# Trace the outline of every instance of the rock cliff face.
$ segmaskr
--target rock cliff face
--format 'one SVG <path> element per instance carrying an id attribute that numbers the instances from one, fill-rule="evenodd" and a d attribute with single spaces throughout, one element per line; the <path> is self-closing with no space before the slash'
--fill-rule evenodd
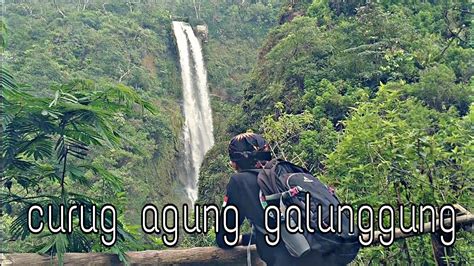
<path id="1" fill-rule="evenodd" d="M 284 12 L 281 16 L 279 20 L 279 24 L 281 25 L 292 21 L 294 18 L 299 17 L 304 15 L 304 12 L 302 11 L 296 11 L 289 7 L 286 12 Z"/>
<path id="2" fill-rule="evenodd" d="M 208 29 L 207 25 L 197 25 L 196 28 L 196 32 L 198 36 L 203 42 L 207 42 L 208 40 Z"/>
<path id="3" fill-rule="evenodd" d="M 311 1 L 301 1 L 293 0 L 285 7 L 279 18 L 279 24 L 281 25 L 291 21 L 295 18 L 300 16 L 304 16 L 307 8 L 309 2 Z"/>

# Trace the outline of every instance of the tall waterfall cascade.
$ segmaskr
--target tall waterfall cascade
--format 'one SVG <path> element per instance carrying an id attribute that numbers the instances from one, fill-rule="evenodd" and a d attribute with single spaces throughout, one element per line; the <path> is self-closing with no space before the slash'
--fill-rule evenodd
<path id="1" fill-rule="evenodd" d="M 203 59 L 202 51 L 200 42 L 195 35 L 191 26 L 187 23 L 183 22 L 173 21 L 172 24 L 173 31 L 176 39 L 180 61 L 183 96 L 183 110 L 185 118 L 185 123 L 183 128 L 184 144 L 184 168 L 179 175 L 180 181 L 185 185 L 186 193 L 193 204 L 197 198 L 197 185 L 199 174 L 199 170 L 206 153 L 214 144 L 212 113 L 207 85 L 207 74 Z"/>

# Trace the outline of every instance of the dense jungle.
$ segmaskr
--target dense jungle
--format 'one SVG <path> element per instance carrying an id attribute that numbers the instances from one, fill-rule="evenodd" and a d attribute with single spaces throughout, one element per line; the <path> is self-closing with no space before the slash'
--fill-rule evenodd
<path id="1" fill-rule="evenodd" d="M 317 178 L 335 188 L 340 200 L 357 208 L 366 203 L 377 208 L 384 204 L 397 205 L 456 203 L 474 211 L 474 105 L 474 42 L 472 26 L 472 3 L 466 0 L 420 1 L 398 0 L 230 0 L 44 1 L 8 0 L 2 2 L 1 40 L 1 129 L 0 252 L 25 252 L 62 255 L 66 252 L 114 252 L 125 261 L 124 252 L 167 249 L 159 235 L 143 234 L 139 212 L 148 202 L 160 207 L 170 204 L 178 206 L 191 203 L 177 174 L 183 166 L 183 97 L 180 61 L 172 21 L 185 21 L 195 28 L 205 24 L 207 35 L 200 40 L 206 69 L 215 143 L 205 156 L 199 172 L 197 203 L 221 205 L 231 171 L 227 148 L 231 136 L 248 131 L 262 134 L 269 142 L 274 155 L 305 167 Z M 93 205 L 112 204 L 117 208 L 119 227 L 116 245 L 109 247 L 102 246 L 97 235 L 74 230 L 71 234 L 44 232 L 34 235 L 28 230 L 27 215 L 31 204 L 41 205 L 82 204 L 90 211 Z M 361 250 L 354 263 L 362 265 L 434 265 L 432 237 L 428 234 L 398 241 L 389 247 L 373 246 Z M 453 264 L 472 265 L 474 261 L 474 235 L 461 229 L 454 246 L 445 249 L 444 260 Z M 214 246 L 215 233 L 180 236 L 178 247 Z"/>

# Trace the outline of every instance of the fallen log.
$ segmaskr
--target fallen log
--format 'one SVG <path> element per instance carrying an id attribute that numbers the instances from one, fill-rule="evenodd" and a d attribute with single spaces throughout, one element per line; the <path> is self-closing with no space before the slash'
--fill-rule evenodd
<path id="1" fill-rule="evenodd" d="M 127 252 L 128 262 L 132 265 L 177 265 L 181 264 L 196 265 L 246 265 L 246 258 L 247 247 L 238 247 L 226 250 L 215 247 L 194 247 L 196 248 L 184 249 L 150 250 L 146 251 Z M 105 253 L 66 253 L 64 256 L 64 265 L 124 265 L 119 260 L 117 255 Z M 0 265 L 53 265 L 58 264 L 58 258 L 52 256 L 30 253 L 2 253 L 0 256 Z M 460 226 L 474 223 L 474 216 L 470 213 L 456 217 L 456 225 Z M 252 265 L 265 265 L 259 258 L 255 246 L 250 246 L 252 261 Z M 418 233 L 404 234 L 398 228 L 395 232 L 395 239 L 401 239 L 421 235 Z M 431 233 L 431 222 L 428 222 L 423 225 L 424 233 Z M 375 232 L 374 237 L 374 245 L 379 244 L 379 238 L 380 232 Z M 447 225 L 451 223 L 451 219 L 445 219 L 443 222 Z M 438 222 L 435 226 L 437 231 L 440 226 Z"/>
<path id="2" fill-rule="evenodd" d="M 421 230 L 421 228 L 418 229 L 418 233 L 411 233 L 406 234 L 402 232 L 399 228 L 396 228 L 394 234 L 394 239 L 396 240 L 403 239 L 427 233 L 432 233 L 432 226 L 431 222 L 424 223 L 422 233 L 419 233 Z M 474 224 L 474 215 L 469 213 L 470 214 L 461 215 L 456 217 L 456 226 L 460 226 L 468 224 Z M 385 234 L 377 230 L 374 234 L 374 240 L 371 245 L 376 245 L 380 244 L 380 237 L 383 236 L 388 239 L 389 235 Z M 444 225 L 449 226 L 452 222 L 450 218 L 448 218 L 443 220 Z M 435 228 L 433 231 L 438 231 L 440 228 L 440 223 L 436 219 Z M 370 236 L 367 233 L 361 236 L 365 240 L 369 239 Z"/>
<path id="3" fill-rule="evenodd" d="M 184 249 L 152 250 L 132 252 L 127 252 L 128 262 L 132 265 L 174 265 L 178 264 L 199 265 L 247 265 L 246 257 L 247 247 L 238 247 L 231 249 L 221 249 L 217 247 L 194 247 L 196 248 Z M 105 253 L 66 253 L 64 256 L 64 265 L 123 265 L 120 261 L 117 255 Z M 59 263 L 57 257 L 32 253 L 4 253 L 0 255 L 0 265 L 55 265 Z M 250 247 L 252 261 L 252 265 L 265 265 L 259 258 L 254 245 Z"/>

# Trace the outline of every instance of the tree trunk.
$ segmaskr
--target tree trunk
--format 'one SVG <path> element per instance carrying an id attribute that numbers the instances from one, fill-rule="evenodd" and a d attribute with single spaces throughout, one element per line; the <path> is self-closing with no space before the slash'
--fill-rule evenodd
<path id="1" fill-rule="evenodd" d="M 144 264 L 151 265 L 178 265 L 182 264 L 195 265 L 246 265 L 247 253 L 247 248 L 241 246 L 231 249 L 221 249 L 217 247 L 198 247 L 187 249 L 181 249 L 153 250 L 134 252 L 127 252 L 128 262 L 132 265 Z M 64 256 L 64 264 L 69 265 L 124 265 L 119 260 L 117 255 L 104 253 L 66 253 Z M 57 257 L 52 257 L 45 255 L 30 253 L 4 253 L 0 255 L 0 265 L 53 265 L 58 264 Z M 474 216 L 470 213 L 457 217 L 456 222 L 458 226 L 474 223 Z M 255 246 L 250 246 L 252 261 L 252 265 L 265 265 L 258 256 Z M 395 239 L 401 239 L 419 235 L 414 233 L 410 234 L 404 234 L 398 228 L 395 232 Z M 424 232 L 431 232 L 431 224 L 428 222 L 423 225 Z M 377 245 L 380 232 L 375 232 L 373 245 Z M 443 223 L 448 224 L 451 219 L 445 219 Z M 440 224 L 437 222 L 435 226 L 438 230 Z M 442 260 L 441 258 L 441 265 L 445 265 Z M 363 236 L 365 240 L 369 236 Z"/>
<path id="2" fill-rule="evenodd" d="M 446 247 L 442 244 L 441 240 L 442 232 L 437 232 L 432 234 L 431 235 L 431 241 L 433 252 L 433 256 L 437 264 L 437 265 L 441 266 L 450 265 L 454 265 L 453 263 L 449 263 L 449 258 L 452 254 L 452 247 Z M 446 234 L 444 237 L 447 238 Z"/>
<path id="3" fill-rule="evenodd" d="M 140 265 L 144 264 L 151 265 L 177 265 L 181 264 L 202 265 L 246 265 L 247 251 L 247 247 L 238 247 L 226 250 L 215 247 L 198 247 L 187 249 L 173 249 L 154 251 L 127 252 L 128 262 L 132 265 Z M 124 265 L 119 260 L 117 255 L 104 253 L 66 253 L 64 256 L 64 265 Z M 54 265 L 58 263 L 57 258 L 33 253 L 8 253 L 0 254 L 0 264 L 5 265 L 9 264 L 16 265 Z M 250 246 L 252 261 L 252 265 L 266 265 L 259 258 L 255 246 Z"/>

